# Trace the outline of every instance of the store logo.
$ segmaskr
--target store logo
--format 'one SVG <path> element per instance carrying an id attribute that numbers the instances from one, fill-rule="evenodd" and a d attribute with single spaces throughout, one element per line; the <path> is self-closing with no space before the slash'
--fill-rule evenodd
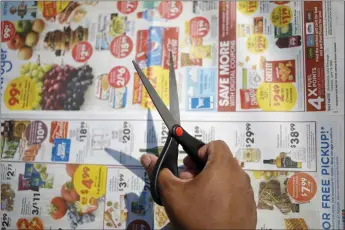
<path id="1" fill-rule="evenodd" d="M 54 139 L 54 146 L 52 150 L 52 161 L 64 162 L 68 162 L 69 160 L 70 150 L 71 140 L 69 139 Z"/>
<path id="2" fill-rule="evenodd" d="M 9 60 L 7 60 L 7 50 L 5 49 L 1 49 L 1 75 L 2 75 L 6 72 L 10 72 L 12 69 L 12 62 Z"/>

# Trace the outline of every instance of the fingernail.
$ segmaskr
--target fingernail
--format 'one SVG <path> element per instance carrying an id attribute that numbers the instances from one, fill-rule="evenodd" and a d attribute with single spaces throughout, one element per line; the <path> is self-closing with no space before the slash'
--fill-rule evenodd
<path id="1" fill-rule="evenodd" d="M 148 155 L 144 154 L 141 158 L 141 162 L 144 168 L 148 168 L 151 162 L 151 159 Z"/>

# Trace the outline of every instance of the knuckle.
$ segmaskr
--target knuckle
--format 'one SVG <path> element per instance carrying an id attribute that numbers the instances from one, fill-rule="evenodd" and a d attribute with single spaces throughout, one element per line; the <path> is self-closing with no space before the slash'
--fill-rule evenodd
<path id="1" fill-rule="evenodd" d="M 223 147 L 226 146 L 227 148 L 227 144 L 222 140 L 217 140 L 213 142 L 218 145 Z"/>
<path id="2" fill-rule="evenodd" d="M 209 150 L 210 152 L 219 151 L 225 147 L 223 146 L 227 146 L 225 142 L 221 140 L 214 140 L 216 141 L 211 141 L 209 144 Z"/>

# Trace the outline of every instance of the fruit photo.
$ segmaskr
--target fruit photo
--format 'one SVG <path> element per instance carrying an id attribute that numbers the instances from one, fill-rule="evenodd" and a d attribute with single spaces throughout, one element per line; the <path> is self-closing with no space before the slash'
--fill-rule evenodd
<path id="1" fill-rule="evenodd" d="M 33 102 L 32 108 L 38 110 L 80 110 L 85 100 L 85 93 L 93 83 L 93 70 L 88 64 L 75 68 L 70 65 L 44 64 L 40 64 L 38 60 L 37 64 L 29 62 L 20 66 L 20 75 L 22 76 L 31 78 L 35 83 L 38 101 Z"/>
<path id="2" fill-rule="evenodd" d="M 15 29 L 14 37 L 13 35 L 7 42 L 8 49 L 16 51 L 18 59 L 23 60 L 28 60 L 33 56 L 34 50 L 38 43 L 40 38 L 40 33 L 42 33 L 45 28 L 45 22 L 41 19 L 37 19 L 33 20 L 21 20 L 12 22 L 13 26 Z"/>

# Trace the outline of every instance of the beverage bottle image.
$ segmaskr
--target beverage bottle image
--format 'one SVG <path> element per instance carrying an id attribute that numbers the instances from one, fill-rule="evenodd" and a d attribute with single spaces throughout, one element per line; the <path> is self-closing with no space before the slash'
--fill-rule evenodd
<path id="1" fill-rule="evenodd" d="M 299 35 L 293 35 L 295 36 L 281 37 L 276 41 L 276 45 L 280 48 L 291 48 L 301 46 L 302 42 L 301 41 L 301 36 Z"/>
<path id="2" fill-rule="evenodd" d="M 280 153 L 280 155 L 275 159 L 263 160 L 263 163 L 266 164 L 272 164 L 276 165 L 277 168 L 302 168 L 302 164 L 303 163 L 294 161 L 285 153 Z"/>
<path id="3" fill-rule="evenodd" d="M 240 148 L 236 153 L 236 158 L 242 162 L 259 162 L 261 157 L 261 153 L 259 149 L 255 148 Z"/>
<path id="4" fill-rule="evenodd" d="M 161 19 L 159 14 L 157 10 L 155 9 L 146 9 L 145 11 L 139 12 L 137 14 L 137 18 L 140 19 L 144 19 L 148 21 L 157 21 Z"/>

